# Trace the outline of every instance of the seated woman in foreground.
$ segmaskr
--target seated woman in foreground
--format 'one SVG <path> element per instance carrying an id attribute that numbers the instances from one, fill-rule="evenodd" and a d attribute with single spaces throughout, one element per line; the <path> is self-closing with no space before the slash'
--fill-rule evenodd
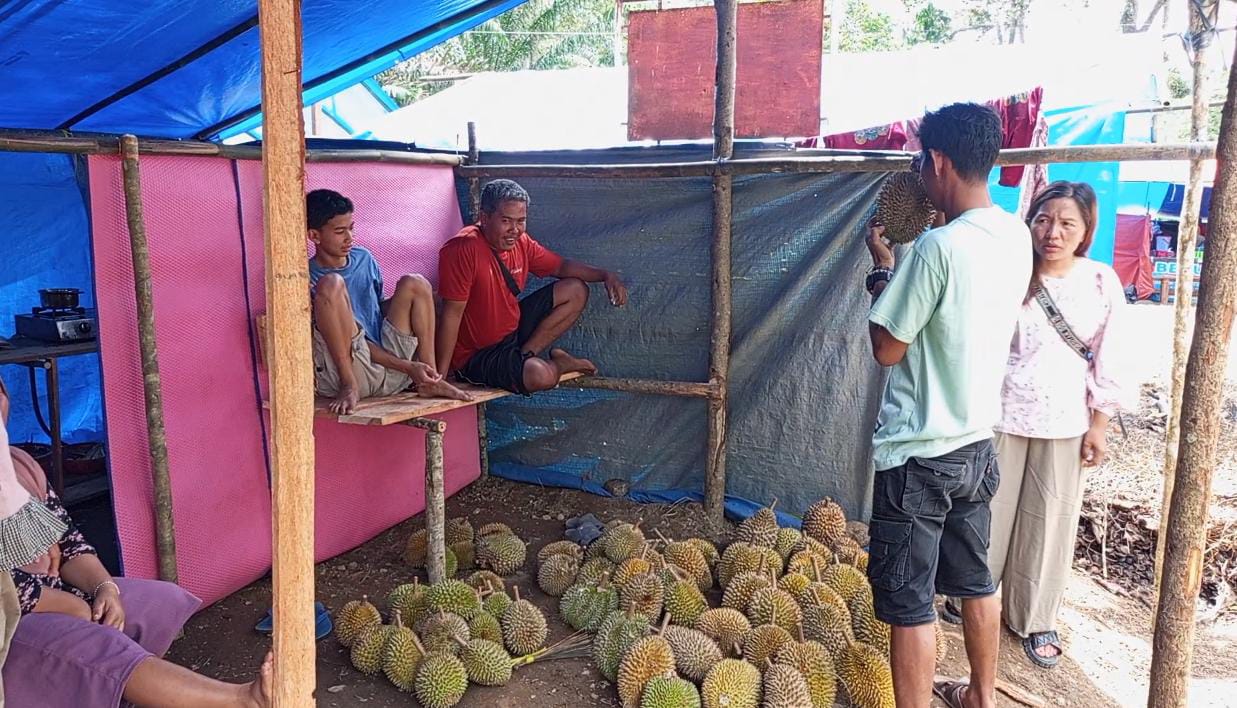
<path id="1" fill-rule="evenodd" d="M 10 573 L 19 593 L 22 617 L 14 634 L 3 674 L 6 703 L 15 708 L 38 706 L 42 708 L 115 707 L 123 700 L 142 707 L 263 707 L 271 705 L 272 660 L 268 653 L 257 680 L 245 685 L 223 683 L 161 659 L 188 619 L 202 602 L 175 584 L 156 581 L 111 577 L 88 542 L 75 527 L 39 465 L 21 449 L 11 448 L 0 464 L 13 464 L 19 482 L 67 525 L 67 531 L 46 555 Z M 8 411 L 6 399 L 0 407 Z"/>

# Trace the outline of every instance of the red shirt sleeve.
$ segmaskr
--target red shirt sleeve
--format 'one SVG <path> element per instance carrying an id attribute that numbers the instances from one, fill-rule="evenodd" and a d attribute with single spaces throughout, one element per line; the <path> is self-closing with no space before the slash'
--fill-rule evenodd
<path id="1" fill-rule="evenodd" d="M 471 245 L 466 238 L 457 237 L 451 240 L 440 249 L 439 266 L 439 290 L 443 299 L 464 302 L 468 301 L 476 266 L 476 249 L 470 247 Z"/>
<path id="2" fill-rule="evenodd" d="M 544 277 L 554 275 L 559 269 L 563 261 L 561 256 L 540 244 L 526 233 L 527 243 L 525 250 L 529 270 L 538 277 Z"/>

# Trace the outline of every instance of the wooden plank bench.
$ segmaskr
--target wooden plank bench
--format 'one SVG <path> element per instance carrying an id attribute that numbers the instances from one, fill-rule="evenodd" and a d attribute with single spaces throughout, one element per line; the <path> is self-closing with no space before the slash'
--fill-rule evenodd
<path id="1" fill-rule="evenodd" d="M 478 412 L 478 432 L 482 474 L 488 473 L 487 439 L 485 425 L 485 402 L 511 395 L 507 390 L 456 383 L 458 387 L 474 395 L 472 401 L 420 396 L 413 391 L 361 400 L 351 414 L 342 415 L 329 411 L 330 398 L 315 397 L 315 417 L 333 419 L 342 424 L 370 426 L 405 425 L 424 430 L 426 455 L 425 472 L 426 527 L 428 540 L 427 570 L 431 584 L 445 578 L 445 504 L 443 440 L 446 428 L 446 422 L 428 417 L 475 405 Z M 258 315 L 254 322 L 262 367 L 266 369 L 269 344 L 266 315 Z M 581 378 L 582 374 L 573 373 L 562 376 L 560 383 Z M 263 407 L 269 409 L 270 401 L 262 400 Z"/>

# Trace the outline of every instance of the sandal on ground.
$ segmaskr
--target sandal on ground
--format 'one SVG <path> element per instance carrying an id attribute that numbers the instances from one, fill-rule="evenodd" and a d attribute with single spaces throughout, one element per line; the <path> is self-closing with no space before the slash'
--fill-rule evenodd
<path id="1" fill-rule="evenodd" d="M 965 681 L 949 680 L 943 680 L 934 682 L 933 691 L 934 695 L 940 699 L 949 708 L 965 708 L 963 698 L 966 690 L 969 684 Z"/>
<path id="2" fill-rule="evenodd" d="M 963 621 L 961 609 L 956 605 L 952 599 L 947 598 L 939 615 L 940 619 L 948 623 L 955 625 L 962 625 Z"/>
<path id="3" fill-rule="evenodd" d="M 1043 668 L 1053 668 L 1058 664 L 1060 657 L 1063 652 L 1058 635 L 1056 631 L 1034 633 L 1022 640 L 1022 645 L 1027 656 L 1036 665 Z M 1039 654 L 1038 650 L 1046 646 L 1051 646 L 1056 648 L 1058 652 L 1056 656 L 1046 657 Z"/>

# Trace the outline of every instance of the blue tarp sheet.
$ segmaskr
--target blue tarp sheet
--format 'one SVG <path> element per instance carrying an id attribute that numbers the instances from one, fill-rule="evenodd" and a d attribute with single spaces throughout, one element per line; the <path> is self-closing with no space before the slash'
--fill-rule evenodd
<path id="1" fill-rule="evenodd" d="M 0 4 L 0 59 L 4 79 L 0 85 L 0 128 L 49 129 L 136 133 L 141 135 L 183 138 L 196 136 L 211 137 L 260 106 L 260 63 L 256 0 L 169 0 L 141 3 L 118 0 L 26 0 Z M 303 6 L 305 99 L 307 103 L 325 98 L 394 64 L 520 4 L 521 0 L 309 0 Z M 253 116 L 240 130 L 260 124 L 260 117 Z"/>

